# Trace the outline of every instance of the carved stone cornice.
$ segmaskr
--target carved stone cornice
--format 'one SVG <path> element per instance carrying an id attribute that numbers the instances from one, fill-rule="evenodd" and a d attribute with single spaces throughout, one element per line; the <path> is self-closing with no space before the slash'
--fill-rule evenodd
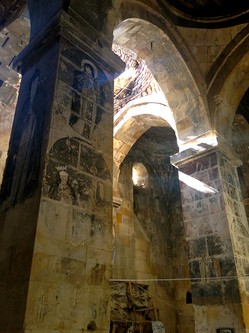
<path id="1" fill-rule="evenodd" d="M 107 40 L 103 34 L 99 34 L 89 23 L 82 19 L 81 25 L 78 21 L 73 21 L 71 17 L 67 14 L 64 11 L 61 17 L 62 36 L 70 42 L 74 41 L 75 45 L 82 49 L 86 50 L 95 60 L 101 63 L 102 67 L 104 66 L 108 72 L 112 74 L 114 79 L 116 77 L 125 70 L 125 64 L 111 49 L 112 41 Z"/>
<path id="2" fill-rule="evenodd" d="M 180 152 L 172 156 L 171 157 L 171 164 L 172 164 L 179 168 L 191 162 L 191 161 L 199 159 L 213 153 L 223 153 L 235 167 L 239 167 L 242 163 L 239 157 L 234 150 L 232 144 L 214 130 L 212 130 L 205 133 L 201 136 L 195 138 L 191 140 L 184 144 Z"/>

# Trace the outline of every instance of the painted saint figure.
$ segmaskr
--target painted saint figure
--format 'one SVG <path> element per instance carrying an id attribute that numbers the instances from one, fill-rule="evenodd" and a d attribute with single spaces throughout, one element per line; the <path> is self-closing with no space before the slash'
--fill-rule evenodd
<path id="1" fill-rule="evenodd" d="M 75 71 L 72 94 L 71 112 L 70 116 L 69 123 L 80 135 L 87 139 L 92 140 L 93 138 L 93 134 L 96 124 L 101 120 L 102 112 L 99 106 L 101 97 L 101 88 L 98 81 L 98 72 L 96 67 L 91 63 L 89 61 L 83 60 L 81 66 L 82 64 L 82 71 Z"/>
<path id="2" fill-rule="evenodd" d="M 66 171 L 66 168 L 64 167 L 58 167 L 57 169 L 59 173 L 60 181 L 58 187 L 58 197 L 60 201 L 70 204 L 72 204 L 72 195 L 71 190 L 68 183 L 69 179 L 69 175 Z"/>

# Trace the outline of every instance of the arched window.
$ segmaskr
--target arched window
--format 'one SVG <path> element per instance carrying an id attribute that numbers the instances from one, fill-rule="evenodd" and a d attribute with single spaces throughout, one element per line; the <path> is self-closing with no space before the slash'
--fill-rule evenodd
<path id="1" fill-rule="evenodd" d="M 134 163 L 132 169 L 132 176 L 133 184 L 134 186 L 144 188 L 148 188 L 149 184 L 149 177 L 148 172 L 145 166 L 141 163 Z"/>

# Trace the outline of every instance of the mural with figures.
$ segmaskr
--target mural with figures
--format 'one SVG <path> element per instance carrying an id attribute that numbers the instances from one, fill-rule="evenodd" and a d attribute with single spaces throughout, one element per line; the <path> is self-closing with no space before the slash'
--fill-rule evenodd
<path id="1" fill-rule="evenodd" d="M 111 201 L 111 176 L 105 161 L 101 153 L 98 152 L 85 143 L 84 141 L 77 138 L 71 138 L 67 137 L 59 140 L 54 144 L 50 151 L 49 156 L 46 175 L 44 182 L 43 194 L 51 199 L 58 200 L 64 203 L 79 206 L 90 209 L 95 205 L 101 207 L 103 207 Z"/>
<path id="2" fill-rule="evenodd" d="M 58 74 L 58 88 L 57 92 L 58 112 L 64 119 L 66 124 L 70 126 L 73 135 L 81 138 L 93 144 L 96 139 L 96 130 L 101 128 L 100 123 L 103 124 L 103 119 L 106 114 L 112 115 L 112 106 L 109 102 L 113 100 L 111 85 L 101 68 L 87 55 L 81 51 L 75 48 L 71 48 L 70 45 L 65 45 L 65 49 L 62 53 L 60 66 Z"/>

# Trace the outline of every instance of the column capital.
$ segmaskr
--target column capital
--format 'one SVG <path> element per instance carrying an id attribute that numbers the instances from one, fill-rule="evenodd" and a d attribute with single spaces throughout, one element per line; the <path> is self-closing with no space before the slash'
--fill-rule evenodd
<path id="1" fill-rule="evenodd" d="M 216 153 L 223 153 L 227 157 L 228 157 L 231 162 L 235 167 L 239 167 L 242 163 L 238 156 L 234 150 L 232 144 L 214 130 L 210 130 L 202 135 L 194 138 L 180 146 L 180 152 L 172 156 L 171 157 L 171 164 L 173 164 L 179 168 L 187 164 L 191 161 L 201 158 L 215 152 Z"/>
<path id="2" fill-rule="evenodd" d="M 27 69 L 33 65 L 50 46 L 61 40 L 61 38 L 65 39 L 77 46 L 83 49 L 103 65 L 113 78 L 116 78 L 125 69 L 125 65 L 122 61 L 111 49 L 111 42 L 104 35 L 99 33 L 88 23 L 82 19 L 81 23 L 72 19 L 64 10 L 58 12 L 36 36 L 32 38 L 29 44 L 25 48 L 17 57 L 14 62 L 14 67 L 23 74 Z"/>

